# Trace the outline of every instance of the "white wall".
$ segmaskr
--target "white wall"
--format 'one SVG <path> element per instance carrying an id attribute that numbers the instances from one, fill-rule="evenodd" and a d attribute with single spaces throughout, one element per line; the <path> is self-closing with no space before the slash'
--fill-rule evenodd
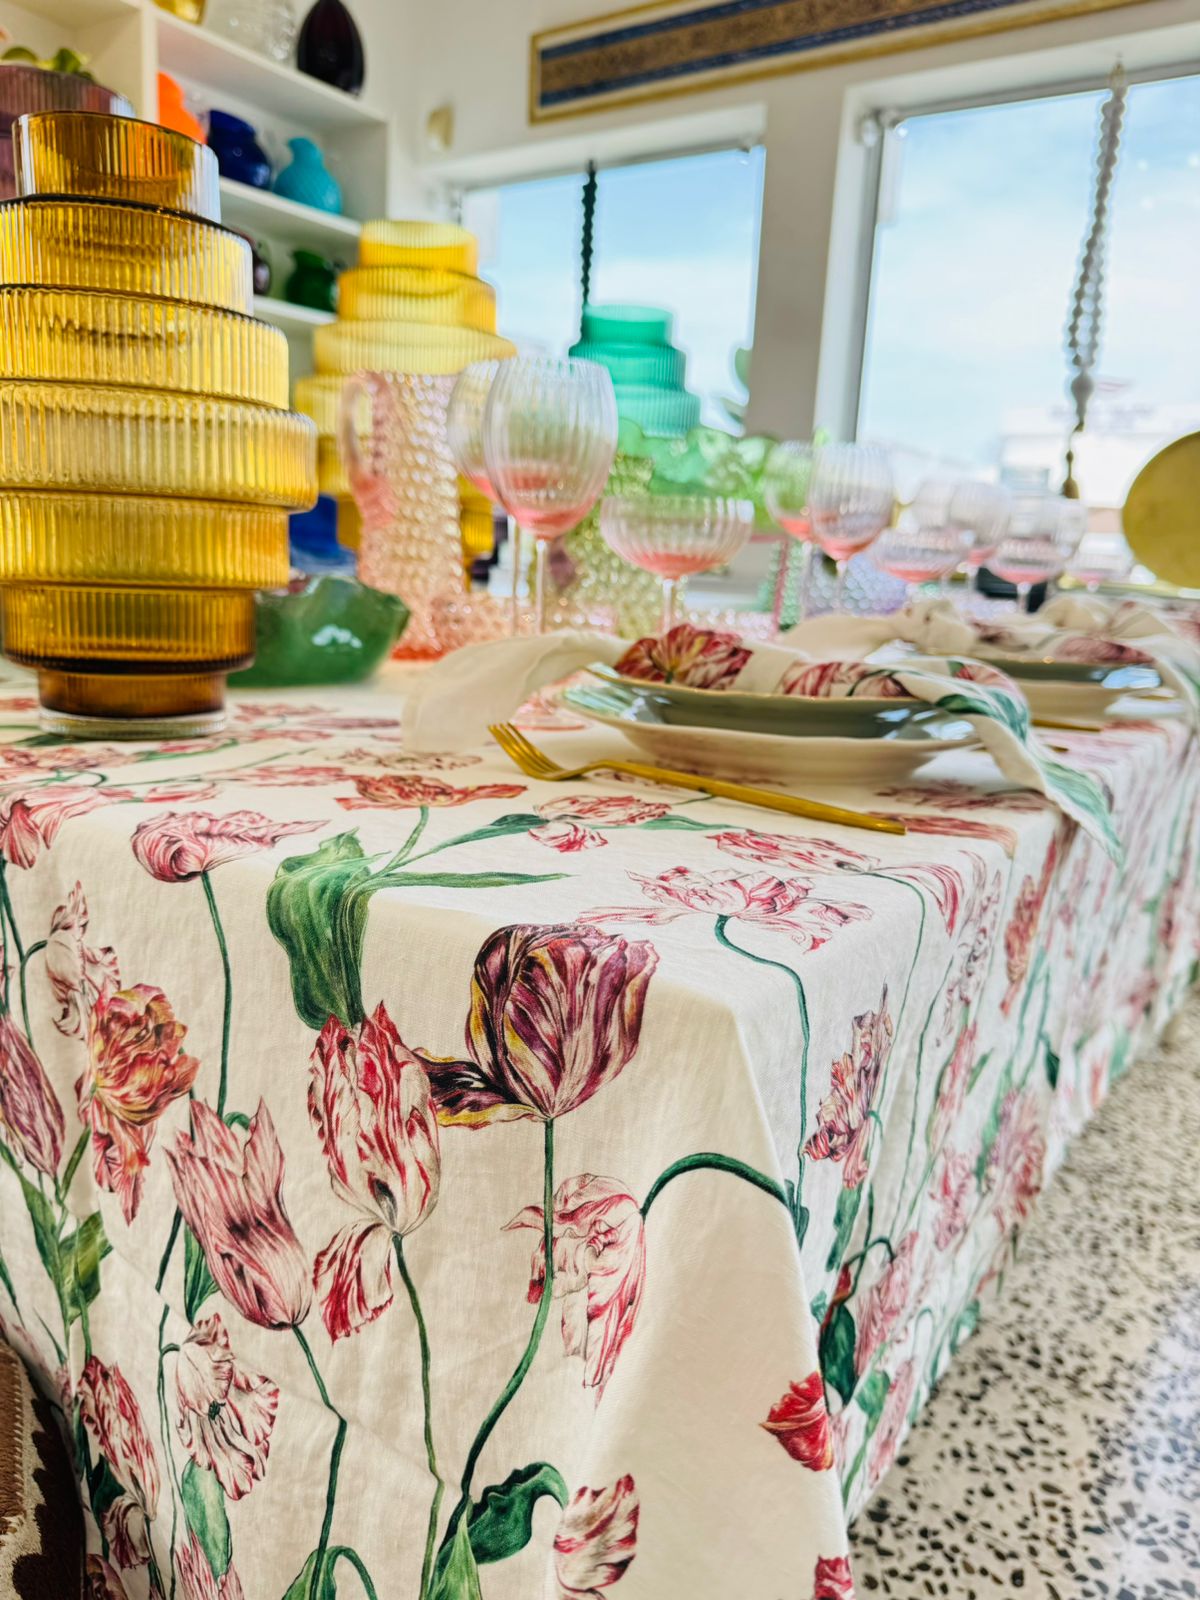
<path id="1" fill-rule="evenodd" d="M 410 46 L 418 66 L 412 104 L 403 112 L 429 205 L 436 208 L 446 185 L 502 179 L 581 166 L 584 161 L 762 135 L 767 148 L 752 390 L 747 424 L 753 429 L 804 437 L 820 421 L 841 430 L 851 409 L 847 355 L 854 325 L 854 278 L 862 229 L 861 176 L 863 153 L 854 132 L 868 109 L 1105 75 L 1119 54 L 1129 69 L 1193 59 L 1200 63 L 1200 14 L 1195 0 L 1159 0 L 932 47 L 533 126 L 527 122 L 529 39 L 542 29 L 595 16 L 610 8 L 600 0 L 426 0 L 411 18 Z M 446 154 L 421 153 L 427 113 L 444 103 L 455 109 L 455 142 Z"/>

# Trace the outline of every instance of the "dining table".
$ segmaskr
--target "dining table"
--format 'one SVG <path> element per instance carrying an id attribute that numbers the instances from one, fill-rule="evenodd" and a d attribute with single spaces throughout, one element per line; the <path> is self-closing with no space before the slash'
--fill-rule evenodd
<path id="1" fill-rule="evenodd" d="M 1200 943 L 1200 769 L 1193 730 L 1180 716 L 1147 714 L 1043 736 L 1104 789 L 1121 849 L 1117 860 L 1042 794 L 1007 783 L 982 747 L 952 749 L 910 777 L 846 776 L 820 796 L 904 823 L 896 835 L 806 819 L 604 771 L 565 783 L 529 779 L 494 745 L 416 753 L 405 744 L 404 703 L 416 669 L 394 664 L 361 687 L 232 692 L 228 732 L 205 738 L 65 742 L 39 732 L 32 681 L 10 669 L 0 684 L 0 1329 L 61 1408 L 86 1510 L 89 1596 L 112 1600 L 677 1600 L 852 1600 L 848 1526 L 885 1478 L 932 1389 L 1003 1285 L 1038 1194 L 1114 1081 L 1146 1055 L 1192 986 Z M 568 765 L 616 757 L 620 737 L 541 697 L 516 719 L 531 740 Z"/>

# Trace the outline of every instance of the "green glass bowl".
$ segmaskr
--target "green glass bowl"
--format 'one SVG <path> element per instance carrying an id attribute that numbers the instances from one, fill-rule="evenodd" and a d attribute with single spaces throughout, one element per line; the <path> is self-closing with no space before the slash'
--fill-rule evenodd
<path id="1" fill-rule="evenodd" d="M 231 687 L 277 687 L 331 685 L 360 682 L 368 677 L 389 657 L 409 618 L 409 610 L 398 597 L 363 585 L 357 579 L 327 574 L 304 579 L 297 587 L 257 595 L 255 661 L 248 669 L 230 675 Z"/>
<path id="2" fill-rule="evenodd" d="M 625 304 L 619 305 L 588 305 L 583 310 L 581 318 L 581 341 L 590 343 L 613 344 L 669 345 L 671 337 L 673 320 L 670 312 L 657 308 Z"/>

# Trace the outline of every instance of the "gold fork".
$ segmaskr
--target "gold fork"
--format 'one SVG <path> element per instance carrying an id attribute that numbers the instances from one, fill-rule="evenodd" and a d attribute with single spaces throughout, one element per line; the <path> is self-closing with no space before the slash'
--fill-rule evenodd
<path id="1" fill-rule="evenodd" d="M 828 822 L 891 834 L 905 834 L 906 828 L 897 821 L 769 790 L 639 763 L 608 759 L 594 761 L 570 768 L 559 766 L 511 723 L 490 726 L 490 732 L 505 753 L 526 776 L 542 781 L 557 782 L 579 778 L 600 770 L 614 771 L 753 805 Z"/>

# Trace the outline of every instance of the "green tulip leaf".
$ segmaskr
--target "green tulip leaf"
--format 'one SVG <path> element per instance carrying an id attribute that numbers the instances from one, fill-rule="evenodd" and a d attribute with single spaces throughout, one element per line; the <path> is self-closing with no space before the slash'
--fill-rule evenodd
<path id="1" fill-rule="evenodd" d="M 856 1376 L 854 1360 L 856 1333 L 853 1317 L 846 1303 L 842 1302 L 835 1307 L 820 1333 L 819 1348 L 819 1362 L 825 1382 L 840 1395 L 844 1403 L 849 1403 L 856 1387 Z"/>
<path id="2" fill-rule="evenodd" d="M 502 1483 L 485 1489 L 469 1520 L 469 1539 L 476 1561 L 481 1564 L 499 1561 L 523 1549 L 531 1539 L 533 1513 L 539 1497 L 550 1496 L 560 1507 L 566 1505 L 568 1497 L 567 1486 L 560 1473 L 548 1463 L 540 1462 L 516 1470 Z"/>
<path id="3" fill-rule="evenodd" d="M 371 881 L 371 867 L 353 830 L 323 841 L 315 852 L 283 860 L 267 895 L 267 919 L 272 933 L 288 954 L 293 997 L 298 1014 L 309 1027 L 320 1030 L 332 1014 L 349 1027 L 361 1022 L 365 1015 L 361 994 L 361 963 L 369 895 L 363 892 Z"/>
<path id="4" fill-rule="evenodd" d="M 221 1578 L 229 1568 L 232 1551 L 231 1538 L 223 1489 L 214 1472 L 198 1466 L 194 1460 L 189 1460 L 182 1477 L 181 1488 L 186 1521 L 200 1543 L 215 1579 Z"/>
<path id="5" fill-rule="evenodd" d="M 185 1263 L 184 1286 L 184 1309 L 189 1322 L 194 1324 L 200 1308 L 218 1288 L 210 1272 L 202 1249 L 191 1230 L 184 1224 L 184 1247 Z"/>
<path id="6" fill-rule="evenodd" d="M 451 1540 L 443 1551 L 444 1559 L 439 1561 L 429 1593 L 429 1600 L 482 1600 L 476 1557 L 473 1551 L 467 1517 L 460 1517 Z"/>

